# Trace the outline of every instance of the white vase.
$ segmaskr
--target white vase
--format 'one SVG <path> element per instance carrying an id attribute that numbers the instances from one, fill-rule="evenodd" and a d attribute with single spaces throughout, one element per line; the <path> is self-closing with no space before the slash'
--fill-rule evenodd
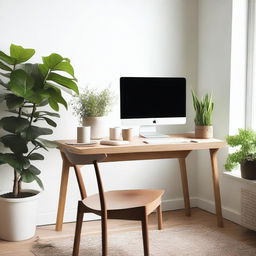
<path id="1" fill-rule="evenodd" d="M 83 126 L 90 126 L 91 128 L 91 139 L 101 139 L 105 137 L 106 137 L 107 133 L 106 121 L 106 117 L 104 116 L 102 117 L 87 117 L 83 118 Z"/>
<path id="2" fill-rule="evenodd" d="M 22 198 L 4 198 L 0 196 L 0 239 L 11 241 L 20 241 L 32 238 L 35 235 L 36 227 L 37 203 L 41 193 L 37 191 L 33 190 L 23 190 L 24 192 L 28 192 L 35 193 L 35 195 L 30 197 Z"/>

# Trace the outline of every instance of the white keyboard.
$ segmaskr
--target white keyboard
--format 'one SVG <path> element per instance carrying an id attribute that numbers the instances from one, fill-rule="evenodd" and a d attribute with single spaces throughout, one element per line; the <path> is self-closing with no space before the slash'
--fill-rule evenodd
<path id="1" fill-rule="evenodd" d="M 173 144 L 184 143 L 188 143 L 192 141 L 190 139 L 182 138 L 160 138 L 156 139 L 145 139 L 142 141 L 148 144 Z"/>

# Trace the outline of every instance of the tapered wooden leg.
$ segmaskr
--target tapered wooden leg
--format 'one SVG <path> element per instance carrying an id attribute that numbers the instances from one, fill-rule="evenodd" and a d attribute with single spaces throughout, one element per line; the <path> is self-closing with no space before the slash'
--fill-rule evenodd
<path id="1" fill-rule="evenodd" d="M 74 167 L 77 180 L 80 192 L 81 198 L 82 199 L 86 198 L 87 196 L 85 187 L 83 179 L 81 172 L 80 166 L 76 165 Z"/>
<path id="2" fill-rule="evenodd" d="M 81 202 L 78 203 L 77 216 L 76 225 L 75 234 L 73 250 L 73 256 L 78 256 L 79 254 L 80 241 L 81 233 L 82 226 L 84 213 L 79 204 L 81 204 Z"/>
<path id="3" fill-rule="evenodd" d="M 212 168 L 212 172 L 213 184 L 215 200 L 215 204 L 217 220 L 217 224 L 219 227 L 223 227 L 224 226 L 223 221 L 221 205 L 221 200 L 219 184 L 218 163 L 217 165 L 217 153 L 218 149 L 210 149 L 211 162 Z"/>
<path id="4" fill-rule="evenodd" d="M 107 256 L 107 216 L 105 215 L 106 216 L 102 216 L 101 222 L 102 234 L 102 254 L 103 256 Z"/>
<path id="5" fill-rule="evenodd" d="M 69 171 L 70 164 L 63 153 L 61 153 L 62 155 L 63 163 L 61 180 L 59 196 L 58 211 L 57 215 L 56 226 L 55 230 L 57 231 L 61 231 L 63 222 L 64 212 L 66 200 L 67 187 L 68 183 Z"/>
<path id="6" fill-rule="evenodd" d="M 145 212 L 145 214 L 142 220 L 142 230 L 143 240 L 144 256 L 149 256 L 149 246 L 148 229 L 148 217 Z"/>
<path id="7" fill-rule="evenodd" d="M 180 171 L 181 175 L 182 185 L 184 201 L 185 209 L 185 215 L 187 216 L 191 216 L 190 203 L 189 192 L 188 183 L 186 167 L 185 158 L 179 158 Z"/>
<path id="8" fill-rule="evenodd" d="M 158 230 L 162 230 L 162 222 L 163 224 L 162 217 L 162 212 L 161 203 L 157 208 L 158 223 Z"/>

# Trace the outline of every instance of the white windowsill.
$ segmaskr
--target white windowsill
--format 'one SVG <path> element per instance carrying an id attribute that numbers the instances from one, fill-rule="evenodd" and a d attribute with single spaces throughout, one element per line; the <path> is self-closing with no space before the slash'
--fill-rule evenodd
<path id="1" fill-rule="evenodd" d="M 241 182 L 253 185 L 256 185 L 256 180 L 251 180 L 245 179 L 241 177 L 241 174 L 239 169 L 229 172 L 226 171 L 221 174 L 224 175 L 226 177 L 228 177 L 232 179 L 239 180 Z"/>

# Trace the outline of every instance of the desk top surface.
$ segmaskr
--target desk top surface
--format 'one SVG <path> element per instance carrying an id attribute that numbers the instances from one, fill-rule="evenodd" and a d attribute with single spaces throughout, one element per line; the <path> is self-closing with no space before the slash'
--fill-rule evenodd
<path id="1" fill-rule="evenodd" d="M 150 152 L 156 152 L 179 151 L 186 151 L 208 149 L 217 149 L 222 148 L 227 146 L 226 142 L 222 140 L 211 138 L 213 139 L 196 139 L 198 143 L 192 142 L 188 142 L 164 144 L 147 144 L 143 142 L 144 138 L 135 137 L 133 141 L 126 145 L 113 146 L 109 145 L 102 145 L 98 144 L 93 146 L 71 145 L 65 143 L 76 143 L 76 140 L 57 140 L 56 142 L 60 150 L 65 149 L 71 152 L 79 154 L 116 154 L 129 153 Z M 178 134 L 174 135 L 170 135 L 170 138 L 174 138 L 195 139 L 193 134 Z"/>

